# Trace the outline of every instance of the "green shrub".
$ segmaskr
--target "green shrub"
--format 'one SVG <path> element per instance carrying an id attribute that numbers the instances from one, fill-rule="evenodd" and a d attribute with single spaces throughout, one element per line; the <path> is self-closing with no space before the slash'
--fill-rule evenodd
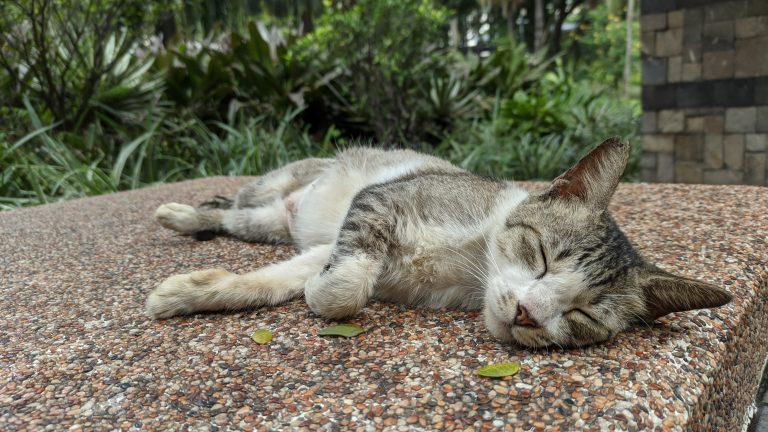
<path id="1" fill-rule="evenodd" d="M 570 58 L 572 74 L 575 79 L 602 83 L 615 87 L 621 86 L 623 78 L 624 60 L 626 52 L 626 37 L 627 25 L 625 17 L 626 6 L 622 6 L 617 10 L 612 11 L 609 7 L 586 8 L 581 12 L 584 16 L 582 20 L 582 28 L 567 39 L 566 48 L 576 54 Z M 633 97 L 639 98 L 641 84 L 640 67 L 640 26 L 639 21 L 635 21 L 633 25 L 632 67 L 630 79 L 630 92 Z"/>
<path id="2" fill-rule="evenodd" d="M 617 135 L 627 137 L 633 135 L 637 126 L 639 106 L 628 101 L 614 96 L 608 88 L 601 85 L 582 81 L 576 81 L 559 66 L 545 74 L 537 81 L 524 90 L 518 90 L 509 98 L 502 101 L 501 111 L 502 125 L 521 133 L 530 132 L 540 136 L 551 134 L 571 134 L 579 145 L 589 145 L 597 137 L 608 135 Z"/>
<path id="3" fill-rule="evenodd" d="M 450 60 L 442 49 L 443 29 L 447 16 L 429 0 L 358 0 L 348 7 L 341 6 L 319 18 L 315 31 L 302 39 L 296 50 L 296 56 L 304 60 L 317 59 L 322 71 L 338 71 L 339 75 L 329 82 L 328 91 L 321 94 L 317 109 L 310 110 L 311 114 L 325 117 L 324 122 L 336 124 L 346 135 L 371 138 L 380 143 L 420 142 L 434 137 L 434 133 L 453 120 L 445 115 L 466 113 L 468 103 L 474 96 L 461 77 L 451 74 Z"/>
<path id="4" fill-rule="evenodd" d="M 22 0 L 0 3 L 0 46 L 0 84 L 0 97 L 8 106 L 23 111 L 23 100 L 26 96 L 44 120 L 61 122 L 63 128 L 76 133 L 100 116 L 117 117 L 121 121 L 140 118 L 147 107 L 156 101 L 162 82 L 143 76 L 152 60 L 140 59 L 133 54 L 142 35 L 153 20 L 160 2 L 125 1 Z M 15 114 L 7 110 L 0 113 L 3 117 Z M 23 129 L 12 132 L 23 134 Z"/>
<path id="5" fill-rule="evenodd" d="M 637 132 L 640 112 L 639 104 L 618 98 L 606 89 L 589 83 L 575 81 L 568 77 L 561 68 L 557 68 L 524 90 L 519 90 L 506 99 L 499 98 L 490 120 L 473 122 L 457 128 L 453 133 L 447 135 L 440 148 L 441 152 L 460 165 L 475 172 L 523 180 L 533 179 L 548 180 L 558 175 L 574 163 L 596 144 L 611 136 L 619 136 L 626 141 L 634 141 Z M 635 150 L 625 175 L 625 179 L 635 179 L 637 175 L 639 151 Z"/>
<path id="6" fill-rule="evenodd" d="M 0 208 L 10 208 L 26 205 L 39 204 L 142 187 L 151 184 L 177 181 L 212 175 L 259 175 L 293 160 L 315 155 L 327 155 L 332 153 L 331 139 L 334 135 L 333 129 L 321 142 L 316 142 L 305 132 L 294 125 L 295 112 L 289 113 L 275 126 L 261 116 L 236 125 L 217 124 L 210 126 L 198 120 L 179 122 L 168 121 L 146 125 L 146 129 L 138 134 L 128 130 L 119 132 L 114 142 L 123 143 L 119 147 L 101 152 L 95 144 L 103 134 L 96 124 L 90 126 L 83 135 L 84 146 L 88 151 L 81 151 L 66 142 L 67 135 L 53 132 L 56 124 L 45 126 L 29 105 L 29 114 L 35 130 L 15 142 L 0 133 L 0 164 L 3 168 L 0 178 Z"/>
<path id="7" fill-rule="evenodd" d="M 84 1 L 24 0 L 0 5 L 0 27 L 10 29 L 0 35 L 0 97 L 5 103 L 0 109 L 0 207 L 12 207 L 98 194 L 209 175 L 257 175 L 294 159 L 330 152 L 353 141 L 424 148 L 479 173 L 520 179 L 552 179 L 605 137 L 616 135 L 632 140 L 638 125 L 639 104 L 616 97 L 614 90 L 594 84 L 589 70 L 568 63 L 568 74 L 557 58 L 547 58 L 508 41 L 496 41 L 497 49 L 486 57 L 458 52 L 445 46 L 447 13 L 429 0 L 368 0 L 325 2 L 326 13 L 315 22 L 317 31 L 298 37 L 230 14 L 227 20 L 235 29 L 202 41 L 193 40 L 199 29 L 217 27 L 215 17 L 166 41 L 167 49 L 140 46 L 156 21 L 159 2 L 142 3 L 93 0 Z M 616 67 L 594 68 L 594 77 L 615 76 Z M 633 156 L 627 176 L 632 179 L 637 170 L 637 154 Z M 165 10 L 161 22 L 170 24 L 173 13 Z M 614 43 L 619 35 L 614 27 L 608 35 Z M 229 11 L 246 10 L 240 2 Z M 320 7 L 304 4 L 311 11 Z"/>
<path id="8" fill-rule="evenodd" d="M 486 59 L 478 60 L 476 66 L 471 72 L 471 78 L 486 94 L 494 96 L 509 97 L 519 90 L 524 89 L 540 80 L 544 74 L 551 66 L 556 58 L 549 58 L 545 57 L 546 52 L 542 50 L 536 53 L 529 53 L 524 45 L 508 39 L 497 40 L 497 47 Z"/>
<path id="9" fill-rule="evenodd" d="M 264 25 L 251 22 L 247 27 L 247 33 L 229 32 L 223 37 L 192 44 L 184 42 L 157 56 L 156 64 L 158 71 L 164 74 L 166 85 L 165 95 L 182 114 L 195 116 L 205 121 L 221 121 L 232 122 L 237 118 L 246 118 L 250 116 L 267 116 L 278 121 L 286 111 L 305 108 L 305 94 L 324 84 L 313 72 L 310 61 L 299 61 L 288 54 L 293 40 L 285 38 L 277 28 L 267 29 Z"/>

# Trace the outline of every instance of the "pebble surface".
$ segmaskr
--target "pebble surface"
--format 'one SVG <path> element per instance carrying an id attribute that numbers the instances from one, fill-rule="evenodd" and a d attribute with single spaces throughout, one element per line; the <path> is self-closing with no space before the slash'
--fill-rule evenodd
<path id="1" fill-rule="evenodd" d="M 735 301 L 722 308 L 669 315 L 650 327 L 625 332 L 609 343 L 582 349 L 531 350 L 501 345 L 487 333 L 477 312 L 424 310 L 373 302 L 352 320 L 369 331 L 351 339 L 317 337 L 318 330 L 328 325 L 298 300 L 276 308 L 152 321 L 143 316 L 144 300 L 153 287 L 169 275 L 219 266 L 240 273 L 294 255 L 291 248 L 242 243 L 225 237 L 201 243 L 160 228 L 150 219 L 155 207 L 164 202 L 198 203 L 214 195 L 230 195 L 248 178 L 211 178 L 0 213 L 0 417 L 0 430 L 313 430 L 320 427 L 330 430 L 593 430 L 739 430 L 748 419 L 768 349 L 768 266 L 768 192 L 767 188 L 644 184 L 621 185 L 611 206 L 617 221 L 644 255 L 666 270 L 718 284 L 735 295 Z M 500 380 L 480 378 L 474 372 L 485 364 L 517 361 L 521 364 L 520 374 Z M 269 345 L 258 345 L 248 337 L 259 328 L 270 329 L 275 337 Z"/>

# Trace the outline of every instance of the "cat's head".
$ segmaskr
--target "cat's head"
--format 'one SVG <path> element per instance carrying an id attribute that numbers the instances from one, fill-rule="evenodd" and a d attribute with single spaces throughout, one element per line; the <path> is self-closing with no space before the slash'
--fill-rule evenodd
<path id="1" fill-rule="evenodd" d="M 555 180 L 545 192 L 531 195 L 511 211 L 488 240 L 489 265 L 484 312 L 486 324 L 492 334 L 500 339 L 533 347 L 552 345 L 579 346 L 608 340 L 617 333 L 635 324 L 646 323 L 672 312 L 721 306 L 733 299 L 728 292 L 707 283 L 672 275 L 648 263 L 638 254 L 610 216 L 607 207 L 629 158 L 629 146 L 614 138 L 605 141 L 570 169 Z"/>

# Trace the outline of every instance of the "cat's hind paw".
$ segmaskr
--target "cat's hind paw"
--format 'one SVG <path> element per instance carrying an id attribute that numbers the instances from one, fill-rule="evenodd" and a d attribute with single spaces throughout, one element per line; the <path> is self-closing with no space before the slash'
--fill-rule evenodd
<path id="1" fill-rule="evenodd" d="M 150 318 L 160 319 L 203 311 L 218 310 L 217 295 L 219 284 L 233 274 L 223 269 L 213 269 L 171 276 L 162 282 L 149 296 L 146 303 L 145 312 Z"/>
<path id="2" fill-rule="evenodd" d="M 201 225 L 197 210 L 193 207 L 188 205 L 176 203 L 168 203 L 160 206 L 154 213 L 154 217 L 157 222 L 164 227 L 179 232 L 189 234 L 194 233 L 201 230 Z"/>

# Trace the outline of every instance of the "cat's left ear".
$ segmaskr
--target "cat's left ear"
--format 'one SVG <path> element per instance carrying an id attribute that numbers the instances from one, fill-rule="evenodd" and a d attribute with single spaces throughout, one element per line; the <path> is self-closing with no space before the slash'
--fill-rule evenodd
<path id="1" fill-rule="evenodd" d="M 734 298 L 730 293 L 714 285 L 704 282 L 673 275 L 659 269 L 655 269 L 642 279 L 640 283 L 645 299 L 646 317 L 652 320 L 670 313 L 684 311 L 722 306 L 730 302 Z"/>
<path id="2" fill-rule="evenodd" d="M 630 154 L 630 144 L 623 144 L 617 136 L 608 139 L 599 145 L 567 171 L 554 180 L 545 195 L 553 198 L 578 201 L 596 209 L 601 210 L 606 208 L 617 186 L 625 168 Z"/>

